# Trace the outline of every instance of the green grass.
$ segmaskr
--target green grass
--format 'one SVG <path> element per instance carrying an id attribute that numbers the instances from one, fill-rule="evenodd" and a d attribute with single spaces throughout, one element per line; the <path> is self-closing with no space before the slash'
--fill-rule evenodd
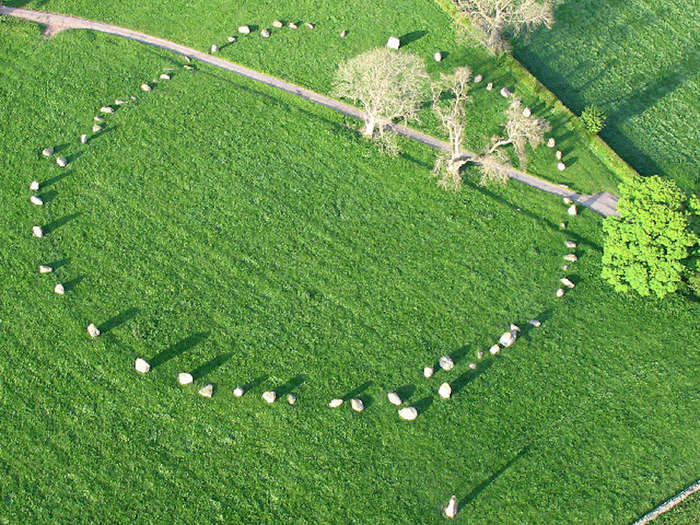
<path id="1" fill-rule="evenodd" d="M 682 0 L 581 0 L 562 4 L 556 11 L 556 23 L 551 30 L 538 31 L 531 38 L 516 45 L 515 55 L 540 80 L 578 115 L 587 104 L 597 104 L 607 113 L 609 120 L 601 135 L 620 155 L 644 175 L 660 174 L 672 177 L 687 190 L 696 191 L 700 184 L 697 150 L 700 139 L 695 123 L 700 117 L 696 97 L 700 89 L 697 38 L 700 26 L 696 4 Z"/>
<path id="2" fill-rule="evenodd" d="M 423 57 L 432 76 L 466 64 L 486 79 L 473 90 L 473 105 L 465 142 L 468 148 L 481 151 L 488 143 L 492 135 L 500 133 L 506 101 L 498 95 L 498 88 L 488 93 L 483 88 L 491 80 L 498 86 L 518 87 L 516 91 L 538 116 L 548 119 L 568 167 L 564 173 L 557 172 L 553 150 L 543 147 L 531 155 L 528 172 L 568 186 L 577 191 L 589 193 L 605 190 L 616 192 L 617 185 L 626 170 L 605 155 L 601 155 L 564 108 L 557 107 L 550 98 L 522 78 L 522 70 L 509 61 L 493 58 L 478 44 L 458 44 L 454 22 L 433 0 L 364 0 L 346 3 L 340 10 L 334 3 L 311 0 L 287 0 L 280 2 L 245 0 L 230 4 L 205 0 L 154 2 L 105 0 L 98 2 L 82 0 L 41 0 L 29 2 L 9 2 L 9 4 L 72 14 L 113 23 L 167 38 L 207 52 L 213 42 L 221 46 L 220 56 L 327 94 L 337 63 L 371 48 L 384 45 L 390 35 L 405 37 L 403 49 Z M 271 39 L 263 39 L 256 33 L 227 46 L 226 37 L 235 33 L 240 24 L 250 24 L 259 28 L 270 27 L 275 18 L 283 20 L 310 20 L 318 24 L 312 32 L 306 28 L 273 30 Z M 428 132 L 440 134 L 436 120 L 427 109 L 421 116 L 421 123 L 411 123 Z M 432 57 L 438 49 L 446 54 L 444 62 L 436 63 Z M 338 36 L 343 28 L 350 31 L 345 39 Z"/>
<path id="3" fill-rule="evenodd" d="M 387 158 L 353 132 L 338 114 L 207 66 L 188 74 L 171 55 L 114 37 L 74 31 L 44 41 L 33 24 L 0 22 L 0 152 L 4 178 L 0 190 L 0 332 L 0 523 L 94 522 L 442 523 L 439 508 L 455 492 L 464 506 L 457 522 L 628 523 L 697 477 L 700 440 L 697 431 L 697 305 L 677 296 L 661 303 L 616 294 L 600 281 L 600 217 L 586 210 L 571 220 L 559 200 L 520 184 L 483 190 L 468 179 L 463 192 L 440 192 L 429 174 L 435 152 L 404 142 L 401 158 Z M 513 321 L 522 324 L 535 315 L 544 320 L 501 356 L 485 358 L 474 373 L 466 366 Z M 76 143 L 99 106 L 133 94 L 139 98 L 108 117 L 108 130 L 86 147 Z M 416 387 L 411 400 L 426 408 L 415 423 L 400 422 L 384 394 L 402 385 Z M 579 284 L 562 300 L 554 299 L 567 237 L 581 243 L 571 278 Z M 297 405 L 264 405 L 260 393 L 304 374 Z M 325 408 L 328 400 L 366 383 L 366 412 Z M 132 371 L 135 356 L 153 357 L 167 349 L 184 350 L 141 378 Z M 459 357 L 455 371 L 424 380 L 421 368 L 447 352 Z M 38 154 L 45 145 L 62 145 L 72 164 L 63 171 Z M 177 387 L 175 374 L 216 362 L 194 388 Z M 177 68 L 173 79 L 145 95 L 136 86 L 171 65 Z M 436 389 L 446 379 L 464 385 L 449 402 L 437 400 Z M 44 208 L 30 206 L 28 184 L 33 178 L 43 182 Z M 247 395 L 235 400 L 232 387 L 260 376 L 267 379 Z M 209 380 L 219 385 L 213 400 L 199 399 L 195 390 Z M 89 322 L 115 325 L 92 341 L 84 329 Z M 38 275 L 37 264 L 64 260 L 54 274 Z M 51 293 L 56 280 L 75 283 L 63 298 Z M 53 224 L 44 240 L 30 237 L 30 227 Z M 562 219 L 571 225 L 564 234 L 557 227 Z"/>

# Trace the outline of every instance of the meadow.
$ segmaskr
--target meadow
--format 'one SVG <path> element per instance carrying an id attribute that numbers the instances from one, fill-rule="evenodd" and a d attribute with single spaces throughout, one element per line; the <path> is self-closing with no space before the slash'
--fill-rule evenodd
<path id="1" fill-rule="evenodd" d="M 599 216 L 585 210 L 569 219 L 560 200 L 519 184 L 482 189 L 469 176 L 461 193 L 440 192 L 430 174 L 435 152 L 405 141 L 399 158 L 388 158 L 354 132 L 355 121 L 209 66 L 185 72 L 178 57 L 112 36 L 68 31 L 46 41 L 37 26 L 4 18 L 0 23 L 0 158 L 4 167 L 0 196 L 0 329 L 2 333 L 0 372 L 0 523 L 164 522 L 441 523 L 440 508 L 454 492 L 462 506 L 457 522 L 621 523 L 631 521 L 693 481 L 699 469 L 696 378 L 699 305 L 679 296 L 660 302 L 616 294 L 599 279 L 602 236 Z M 566 238 L 579 242 L 579 259 L 570 275 L 578 286 L 559 301 L 555 297 Z M 138 98 L 106 118 L 106 128 L 83 147 L 76 139 L 91 128 L 96 108 L 132 94 Z M 516 321 L 525 332 L 512 348 L 468 367 L 511 323 Z M 400 422 L 385 393 L 398 388 L 422 412 L 415 422 Z M 327 408 L 328 399 L 353 392 L 366 400 L 365 412 Z M 297 405 L 265 405 L 259 395 L 271 387 L 298 393 Z M 423 379 L 422 368 L 446 353 L 454 356 L 456 370 Z M 49 144 L 71 161 L 63 171 L 39 153 Z M 143 94 L 137 86 L 168 68 L 174 77 Z M 29 181 L 40 180 L 44 207 L 29 205 Z M 140 355 L 155 365 L 146 377 L 135 374 L 132 361 Z M 437 399 L 436 388 L 448 379 L 456 390 L 450 402 Z M 174 379 L 180 371 L 193 371 L 195 386 L 182 389 Z M 195 391 L 207 381 L 218 385 L 213 399 L 201 399 Z M 232 393 L 235 386 L 252 382 L 249 393 L 237 400 Z M 94 321 L 104 334 L 92 341 L 84 329 Z M 44 239 L 31 237 L 33 224 L 44 225 Z M 38 275 L 38 264 L 51 264 L 54 274 Z M 58 280 L 66 285 L 65 297 L 51 292 Z M 544 324 L 528 329 L 533 316 Z"/>
<path id="2" fill-rule="evenodd" d="M 643 175 L 659 174 L 674 178 L 687 192 L 700 190 L 699 165 L 697 150 L 700 139 L 697 122 L 700 117 L 697 101 L 700 84 L 699 61 L 697 38 L 700 28 L 697 5 L 683 0 L 580 0 L 561 4 L 556 11 L 556 22 L 551 30 L 538 31 L 531 38 L 517 43 L 514 54 L 530 71 L 578 115 L 587 104 L 596 104 L 608 114 L 608 122 L 601 135 L 619 154 Z"/>
<path id="3" fill-rule="evenodd" d="M 41 0 L 37 1 L 11 1 L 7 4 L 76 15 L 116 24 L 165 38 L 208 52 L 212 43 L 220 46 L 219 56 L 315 90 L 327 95 L 338 63 L 373 47 L 384 46 L 390 35 L 401 37 L 403 50 L 421 55 L 431 76 L 465 65 L 486 78 L 483 82 L 472 89 L 471 117 L 466 132 L 465 145 L 472 150 L 481 151 L 500 130 L 507 101 L 498 95 L 499 87 L 489 93 L 483 87 L 490 81 L 515 91 L 536 114 L 552 123 L 552 132 L 568 166 L 565 172 L 557 171 L 552 149 L 542 147 L 531 155 L 528 172 L 584 193 L 593 193 L 605 190 L 615 193 L 619 180 L 627 173 L 591 147 L 590 141 L 565 111 L 550 104 L 537 89 L 521 81 L 521 74 L 508 60 L 492 57 L 479 44 L 457 35 L 457 27 L 449 15 L 432 0 L 365 0 L 337 3 L 308 0 L 286 0 L 282 2 L 243 0 L 232 4 L 207 0 L 154 2 L 138 2 L 130 0 L 105 0 L 98 2 L 82 0 Z M 418 121 L 410 124 L 425 131 L 443 136 L 427 104 Z M 313 21 L 316 29 L 274 29 L 271 25 L 276 18 L 285 21 Z M 249 24 L 255 33 L 243 38 L 235 30 L 241 24 Z M 271 39 L 261 38 L 258 33 L 264 27 L 272 29 Z M 442 51 L 446 58 L 439 64 L 431 58 L 436 51 Z M 228 44 L 226 37 L 233 35 L 239 37 L 237 42 Z M 338 36 L 342 30 L 349 31 L 345 39 Z"/>

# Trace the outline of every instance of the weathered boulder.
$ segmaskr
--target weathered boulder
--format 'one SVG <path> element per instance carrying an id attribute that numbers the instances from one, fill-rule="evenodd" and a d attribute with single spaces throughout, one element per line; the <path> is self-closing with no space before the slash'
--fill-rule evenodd
<path id="1" fill-rule="evenodd" d="M 452 519 L 456 517 L 458 511 L 457 500 L 456 496 L 452 495 L 448 503 L 443 512 L 446 518 Z"/>
<path id="2" fill-rule="evenodd" d="M 141 358 L 137 358 L 135 361 L 134 366 L 136 371 L 142 374 L 145 374 L 149 372 L 151 367 L 149 363 L 145 360 Z"/>
<path id="3" fill-rule="evenodd" d="M 409 421 L 415 420 L 418 416 L 418 412 L 415 407 L 409 406 L 410 407 L 405 407 L 399 410 L 398 414 L 401 419 Z"/>
<path id="4" fill-rule="evenodd" d="M 54 152 L 54 148 L 52 147 L 47 147 L 42 150 L 42 155 L 46 157 L 52 156 Z"/>
<path id="5" fill-rule="evenodd" d="M 39 226 L 33 226 L 32 229 L 32 233 L 35 237 L 39 238 L 43 237 L 43 232 L 41 227 Z"/>
<path id="6" fill-rule="evenodd" d="M 567 213 L 571 216 L 573 216 L 577 215 L 577 209 L 575 204 L 573 204 L 567 209 Z"/>
<path id="7" fill-rule="evenodd" d="M 237 397 L 241 397 L 243 396 L 245 392 L 243 388 L 241 387 L 236 387 L 233 392 L 234 396 Z"/>
<path id="8" fill-rule="evenodd" d="M 56 158 L 56 163 L 59 167 L 63 167 L 62 168 L 67 166 L 68 162 L 66 158 L 61 156 Z"/>
<path id="9" fill-rule="evenodd" d="M 522 112 L 523 116 L 524 116 L 529 118 L 532 114 L 532 112 L 530 108 L 529 107 L 525 107 Z"/>
<path id="10" fill-rule="evenodd" d="M 94 126 L 93 124 L 92 131 L 93 133 L 97 133 L 102 130 L 102 127 L 100 125 L 96 124 Z"/>
<path id="11" fill-rule="evenodd" d="M 557 150 L 555 153 L 555 156 L 557 160 L 561 160 L 563 155 L 561 150 Z"/>
<path id="12" fill-rule="evenodd" d="M 54 292 L 59 295 L 64 295 L 65 291 L 64 287 L 61 283 L 57 283 L 54 288 Z"/>
<path id="13" fill-rule="evenodd" d="M 190 373 L 184 372 L 178 374 L 177 378 L 180 385 L 187 385 L 193 383 L 193 377 Z"/>
<path id="14" fill-rule="evenodd" d="M 427 367 L 424 367 L 423 372 L 424 377 L 429 378 L 433 375 L 434 371 L 433 367 L 429 366 L 425 366 Z"/>
<path id="15" fill-rule="evenodd" d="M 38 191 L 40 188 L 39 182 L 35 180 L 31 182 L 29 187 L 30 191 Z"/>
<path id="16" fill-rule="evenodd" d="M 438 390 L 438 395 L 443 399 L 448 399 L 451 397 L 452 389 L 449 383 L 445 382 L 440 385 L 440 386 Z"/>
<path id="17" fill-rule="evenodd" d="M 293 405 L 295 404 L 297 400 L 297 396 L 293 393 L 288 393 L 286 397 L 287 398 L 287 402 L 291 405 Z"/>
<path id="18" fill-rule="evenodd" d="M 270 36 L 270 32 L 267 28 L 261 30 L 261 33 L 260 33 L 263 38 L 269 38 Z"/>
<path id="19" fill-rule="evenodd" d="M 344 401 L 342 401 L 344 400 L 339 398 L 335 398 L 331 400 L 328 405 L 331 408 L 336 408 L 342 405 Z"/>
<path id="20" fill-rule="evenodd" d="M 34 195 L 31 195 L 30 198 L 30 202 L 34 205 L 41 206 L 44 204 L 42 199 Z"/>
<path id="21" fill-rule="evenodd" d="M 572 289 L 576 286 L 575 285 L 572 281 L 565 277 L 563 278 L 561 278 L 560 281 L 562 284 L 568 288 Z"/>
<path id="22" fill-rule="evenodd" d="M 228 42 L 231 43 L 235 42 L 236 41 L 236 37 L 234 36 L 228 36 L 227 39 Z"/>
<path id="23" fill-rule="evenodd" d="M 552 137 L 550 137 L 546 143 L 547 147 L 551 148 L 555 147 L 556 142 L 554 138 Z"/>
<path id="24" fill-rule="evenodd" d="M 495 355 L 499 353 L 500 351 L 500 346 L 497 344 L 493 344 L 489 349 L 489 351 L 491 355 Z"/>
<path id="25" fill-rule="evenodd" d="M 577 247 L 577 243 L 573 241 L 569 240 L 566 240 L 565 242 L 565 246 L 570 249 L 576 249 Z"/>
<path id="26" fill-rule="evenodd" d="M 453 369 L 455 365 L 451 357 L 447 355 L 443 356 L 439 359 L 439 367 L 445 371 L 449 371 Z"/>
<path id="27" fill-rule="evenodd" d="M 343 30 L 342 32 L 341 30 L 340 36 L 341 38 L 345 38 L 346 37 L 348 32 L 346 31 L 348 30 Z"/>
<path id="28" fill-rule="evenodd" d="M 264 400 L 269 404 L 273 404 L 276 399 L 276 392 L 274 391 L 265 391 L 262 395 L 263 400 Z"/>
<path id="29" fill-rule="evenodd" d="M 561 298 L 564 294 L 565 293 L 564 289 L 560 288 L 558 288 L 556 292 L 556 297 Z"/>
<path id="30" fill-rule="evenodd" d="M 114 108 L 113 108 L 110 106 L 104 106 L 100 108 L 100 112 L 107 114 L 115 113 L 114 112 Z"/>
<path id="31" fill-rule="evenodd" d="M 477 367 L 478 366 L 474 363 L 469 363 L 468 367 L 472 370 L 475 370 Z"/>
<path id="32" fill-rule="evenodd" d="M 362 400 L 358 398 L 353 398 L 350 400 L 351 408 L 356 411 L 360 412 L 364 410 L 364 404 Z"/>
<path id="33" fill-rule="evenodd" d="M 238 32 L 241 34 L 250 34 L 251 30 L 249 26 L 247 25 L 243 25 L 238 27 Z"/>
<path id="34" fill-rule="evenodd" d="M 387 40 L 386 47 L 390 48 L 391 49 L 398 50 L 400 47 L 400 39 L 397 37 L 392 36 Z"/>
<path id="35" fill-rule="evenodd" d="M 390 392 L 386 395 L 389 401 L 392 405 L 398 406 L 402 404 L 402 401 L 398 393 L 394 392 Z"/>
<path id="36" fill-rule="evenodd" d="M 91 323 L 87 327 L 87 331 L 90 336 L 90 337 L 95 338 L 99 336 L 100 335 L 100 331 L 97 327 L 97 326 Z"/>
<path id="37" fill-rule="evenodd" d="M 198 392 L 199 395 L 203 397 L 210 398 L 212 397 L 214 389 L 214 385 L 210 383 L 202 387 Z"/>
<path id="38" fill-rule="evenodd" d="M 297 29 L 298 27 L 298 25 L 297 24 L 293 22 L 289 22 L 288 25 L 289 28 L 293 29 Z"/>
<path id="39" fill-rule="evenodd" d="M 53 270 L 50 266 L 42 265 L 40 265 L 39 268 L 39 272 L 40 274 L 44 274 L 52 272 Z"/>
<path id="40" fill-rule="evenodd" d="M 483 75 L 479 74 L 477 74 L 474 78 L 474 83 L 480 83 L 483 79 Z"/>
<path id="41" fill-rule="evenodd" d="M 276 20 L 272 22 L 272 26 L 276 28 L 282 28 L 283 26 L 283 25 L 282 21 L 278 20 Z"/>
<path id="42" fill-rule="evenodd" d="M 166 73 L 163 73 L 159 75 L 159 79 L 164 80 L 170 80 L 171 78 L 171 76 L 170 75 Z"/>
<path id="43" fill-rule="evenodd" d="M 577 256 L 574 254 L 567 254 L 563 257 L 565 261 L 572 262 L 576 262 L 577 260 Z"/>
<path id="44" fill-rule="evenodd" d="M 79 140 L 81 144 L 87 144 L 87 136 L 86 134 L 82 134 Z"/>
<path id="45" fill-rule="evenodd" d="M 436 62 L 441 62 L 443 58 L 443 56 L 441 52 L 436 52 L 433 57 Z"/>
<path id="46" fill-rule="evenodd" d="M 218 52 L 218 45 L 214 44 L 212 44 L 210 48 L 210 53 L 213 53 L 211 54 Z"/>
<path id="47" fill-rule="evenodd" d="M 507 98 L 511 96 L 513 94 L 505 87 L 503 87 L 500 91 L 501 96 L 502 96 L 505 98 Z"/>
<path id="48" fill-rule="evenodd" d="M 314 29 L 315 27 L 315 25 L 314 24 L 310 22 L 306 22 L 305 24 L 308 29 Z"/>
<path id="49" fill-rule="evenodd" d="M 566 169 L 566 165 L 562 162 L 558 162 L 557 167 L 558 171 L 563 171 Z"/>
<path id="50" fill-rule="evenodd" d="M 535 319 L 532 319 L 528 321 L 529 324 L 535 327 L 539 327 L 541 326 L 541 322 L 539 320 Z"/>
<path id="51" fill-rule="evenodd" d="M 493 84 L 494 83 L 490 82 L 486 85 L 486 90 L 489 91 L 491 91 L 493 88 Z"/>
<path id="52" fill-rule="evenodd" d="M 140 89 L 145 92 L 147 92 L 151 91 L 152 88 L 151 87 L 148 83 L 144 83 L 140 85 Z"/>

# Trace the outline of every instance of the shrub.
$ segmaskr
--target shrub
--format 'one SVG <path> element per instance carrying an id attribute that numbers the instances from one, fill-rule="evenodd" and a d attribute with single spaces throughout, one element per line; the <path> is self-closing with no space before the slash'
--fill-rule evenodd
<path id="1" fill-rule="evenodd" d="M 580 117 L 586 129 L 592 134 L 597 135 L 603 128 L 607 119 L 607 117 L 603 111 L 596 105 L 587 105 L 584 109 Z"/>
<path id="2" fill-rule="evenodd" d="M 671 181 L 654 176 L 646 178 L 637 177 L 621 185 L 618 206 L 620 217 L 608 217 L 602 225 L 607 236 L 604 246 L 602 277 L 614 286 L 617 291 L 634 290 L 644 297 L 653 293 L 660 297 L 676 291 L 681 283 L 681 278 L 688 271 L 685 266 L 698 244 L 698 237 L 690 228 L 697 217 L 696 197 L 690 199 Z"/>

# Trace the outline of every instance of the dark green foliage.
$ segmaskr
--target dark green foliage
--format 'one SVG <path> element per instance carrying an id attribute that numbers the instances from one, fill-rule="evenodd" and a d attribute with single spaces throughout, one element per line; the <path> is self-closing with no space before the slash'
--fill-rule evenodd
<path id="1" fill-rule="evenodd" d="M 607 118 L 604 112 L 596 105 L 588 105 L 583 110 L 580 117 L 586 129 L 592 134 L 597 135 L 603 128 Z"/>
<path id="2" fill-rule="evenodd" d="M 645 178 L 637 178 L 620 186 L 620 199 L 618 203 L 619 218 L 611 217 L 605 220 L 604 227 L 607 236 L 604 247 L 602 276 L 619 291 L 634 290 L 644 297 L 653 293 L 661 298 L 679 288 L 684 270 L 684 263 L 698 244 L 698 237 L 691 230 L 690 224 L 695 210 L 688 210 L 689 199 L 672 180 L 666 180 L 656 176 Z"/>

